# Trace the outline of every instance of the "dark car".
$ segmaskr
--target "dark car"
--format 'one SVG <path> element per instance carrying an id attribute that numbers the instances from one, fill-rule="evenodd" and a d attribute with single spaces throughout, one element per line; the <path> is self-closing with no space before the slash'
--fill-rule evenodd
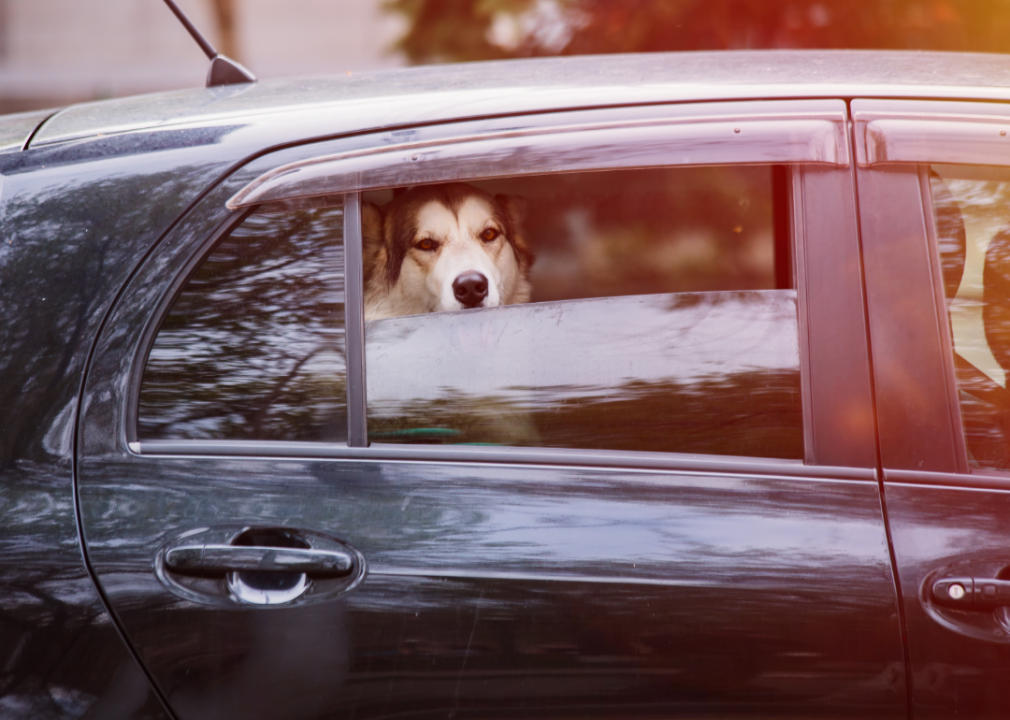
<path id="1" fill-rule="evenodd" d="M 999 56 L 876 52 L 740 52 L 530 60 L 225 86 L 0 117 L 0 718 L 234 718 L 775 717 L 978 718 L 1010 715 L 1010 137 L 1010 59 Z"/>

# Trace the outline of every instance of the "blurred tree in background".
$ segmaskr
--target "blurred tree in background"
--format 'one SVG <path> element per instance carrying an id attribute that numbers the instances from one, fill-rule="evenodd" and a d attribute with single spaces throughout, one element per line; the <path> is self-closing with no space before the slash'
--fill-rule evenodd
<path id="1" fill-rule="evenodd" d="M 219 33 L 218 45 L 216 49 L 221 53 L 241 63 L 237 39 L 237 21 L 235 4 L 234 0 L 212 0 L 212 6 Z"/>
<path id="2" fill-rule="evenodd" d="M 519 57 L 684 50 L 795 48 L 903 49 L 1010 52 L 1010 0 L 387 0 L 385 7 L 407 18 L 410 27 L 397 46 L 412 63 L 477 60 Z"/>

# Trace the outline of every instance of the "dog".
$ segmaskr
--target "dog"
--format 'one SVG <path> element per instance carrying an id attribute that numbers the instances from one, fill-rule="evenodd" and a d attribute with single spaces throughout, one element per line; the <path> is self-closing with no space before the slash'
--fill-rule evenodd
<path id="1" fill-rule="evenodd" d="M 522 233 L 523 201 L 519 198 L 501 195 L 493 196 L 465 183 L 416 186 L 381 208 L 371 202 L 362 205 L 363 252 L 365 288 L 365 321 L 398 316 L 525 303 L 529 301 L 532 289 L 528 276 L 534 257 Z"/>

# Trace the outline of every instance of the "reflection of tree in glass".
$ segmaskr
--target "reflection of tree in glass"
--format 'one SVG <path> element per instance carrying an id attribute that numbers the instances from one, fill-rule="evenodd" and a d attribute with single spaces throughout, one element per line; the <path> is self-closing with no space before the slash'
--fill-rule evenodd
<path id="1" fill-rule="evenodd" d="M 451 392 L 433 400 L 369 405 L 369 437 L 378 442 L 466 443 L 693 453 L 803 459 L 803 437 L 799 371 L 757 370 L 684 383 L 668 382 L 634 382 L 607 388 L 570 387 L 509 388 L 509 394 L 495 397 L 467 397 Z"/>
<path id="2" fill-rule="evenodd" d="M 936 233 L 946 296 L 949 300 L 956 295 L 961 281 L 966 259 L 966 232 L 960 206 L 942 178 L 931 170 L 930 177 Z"/>
<path id="3" fill-rule="evenodd" d="M 339 440 L 345 436 L 346 419 L 343 302 L 342 211 L 338 207 L 271 216 L 254 215 L 216 247 L 190 279 L 164 320 L 146 366 L 140 399 L 139 428 L 141 438 Z"/>

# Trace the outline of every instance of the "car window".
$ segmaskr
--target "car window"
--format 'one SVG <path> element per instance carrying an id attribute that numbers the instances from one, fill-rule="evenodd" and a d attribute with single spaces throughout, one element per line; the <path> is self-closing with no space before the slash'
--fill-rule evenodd
<path id="1" fill-rule="evenodd" d="M 462 444 L 666 451 L 799 459 L 804 456 L 797 304 L 783 169 L 770 166 L 719 166 L 574 173 L 401 188 L 363 194 L 368 438 L 371 442 Z"/>
<path id="2" fill-rule="evenodd" d="M 344 315 L 343 213 L 340 206 L 269 214 L 253 214 L 218 242 L 185 282 L 161 324 L 146 363 L 139 394 L 138 433 L 140 439 L 252 439 L 339 441 L 346 438 L 346 385 Z"/>
<path id="3" fill-rule="evenodd" d="M 933 211 L 954 355 L 954 363 L 965 443 L 970 467 L 981 468 L 1010 469 L 1010 393 L 1007 388 L 1007 374 L 1010 369 L 1010 171 L 998 168 L 935 165 L 930 172 Z"/>

